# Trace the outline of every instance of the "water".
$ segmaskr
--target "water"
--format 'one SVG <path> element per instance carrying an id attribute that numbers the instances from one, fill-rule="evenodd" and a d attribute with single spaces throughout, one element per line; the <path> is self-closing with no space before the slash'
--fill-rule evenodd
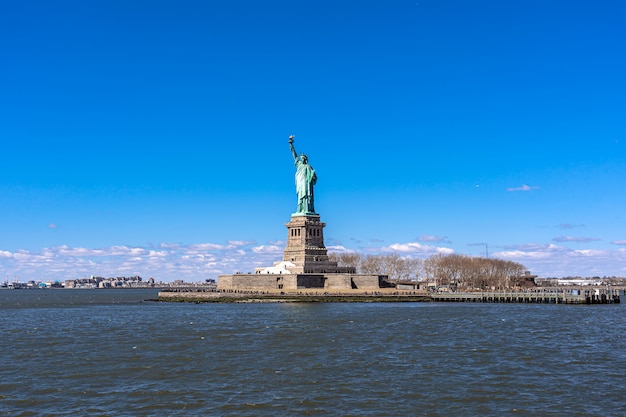
<path id="1" fill-rule="evenodd" d="M 157 292 L 136 290 L 1 290 L 0 295 L 0 415 L 13 416 L 197 416 L 337 416 L 474 415 L 593 416 L 626 415 L 626 305 L 569 306 L 560 305 L 420 303 L 254 304 L 188 304 L 140 302 L 155 297 Z"/>

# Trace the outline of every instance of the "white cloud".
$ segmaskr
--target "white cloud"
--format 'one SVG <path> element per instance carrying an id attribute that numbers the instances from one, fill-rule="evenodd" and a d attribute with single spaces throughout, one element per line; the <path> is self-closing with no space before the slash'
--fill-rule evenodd
<path id="1" fill-rule="evenodd" d="M 567 224 L 563 223 L 558 225 L 555 227 L 562 229 L 571 229 L 581 227 L 585 227 L 585 225 L 583 224 Z"/>
<path id="2" fill-rule="evenodd" d="M 341 245 L 333 245 L 331 246 L 327 246 L 328 251 L 331 252 L 350 253 L 356 252 L 353 250 L 348 249 Z"/>
<path id="3" fill-rule="evenodd" d="M 445 255 L 452 254 L 455 252 L 453 248 L 438 247 L 437 249 L 437 253 Z"/>
<path id="4" fill-rule="evenodd" d="M 610 242 L 615 245 L 626 245 L 626 240 L 616 240 L 614 241 Z"/>
<path id="5" fill-rule="evenodd" d="M 574 253 L 579 254 L 583 256 L 590 257 L 604 257 L 608 256 L 608 251 L 598 250 L 587 249 L 585 250 L 575 250 Z"/>
<path id="6" fill-rule="evenodd" d="M 567 235 L 569 236 L 561 236 L 553 238 L 552 240 L 556 242 L 583 242 L 583 243 L 595 241 L 599 241 L 601 239 L 589 237 L 574 237 Z"/>
<path id="7" fill-rule="evenodd" d="M 429 245 L 425 245 L 417 242 L 410 242 L 408 243 L 397 243 L 381 248 L 381 252 L 385 253 L 394 252 L 398 252 L 407 254 L 412 253 L 418 255 L 427 255 L 425 256 L 436 254 L 449 254 L 454 253 L 454 249 L 443 247 L 438 247 Z"/>
<path id="8" fill-rule="evenodd" d="M 246 268 L 239 265 L 252 263 L 255 254 L 247 248 L 243 248 L 209 243 L 186 245 L 163 243 L 154 248 L 146 247 L 131 247 L 120 245 L 103 248 L 72 247 L 65 245 L 34 251 L 18 250 L 13 252 L 4 250 L 0 251 L 0 274 L 19 277 L 22 281 L 39 279 L 52 277 L 61 280 L 80 278 L 92 275 L 103 276 L 140 275 L 147 278 L 153 276 L 156 280 L 169 281 L 180 279 L 191 281 L 203 280 L 221 273 L 229 273 Z"/>
<path id="9" fill-rule="evenodd" d="M 158 281 L 170 281 L 181 279 L 190 282 L 196 282 L 222 274 L 253 271 L 257 267 L 269 266 L 282 259 L 283 244 L 273 242 L 257 245 L 249 241 L 234 241 L 227 244 L 208 243 L 183 244 L 162 243 L 145 247 L 118 245 L 105 248 L 72 247 L 67 245 L 45 248 L 38 251 L 18 250 L 0 250 L 0 276 L 18 276 L 21 281 L 47 279 L 74 279 L 92 275 L 105 276 L 139 275 L 145 278 L 153 277 Z M 626 247 L 621 247 L 616 250 L 602 250 L 586 248 L 571 249 L 554 243 L 546 244 L 527 244 L 510 246 L 489 256 L 520 262 L 533 272 L 541 276 L 599 276 L 626 275 Z M 328 252 L 345 253 L 384 254 L 397 253 L 402 256 L 425 259 L 433 255 L 456 253 L 452 247 L 432 245 L 416 242 L 408 242 L 376 247 L 349 248 L 342 245 L 327 246 Z M 614 241 L 613 244 L 626 245 L 626 241 Z"/>
<path id="10" fill-rule="evenodd" d="M 511 192 L 520 191 L 530 191 L 535 189 L 539 189 L 539 187 L 537 186 L 529 186 L 525 184 L 521 185 L 523 186 L 517 187 L 513 187 L 507 188 L 507 191 Z"/>
<path id="11" fill-rule="evenodd" d="M 492 253 L 493 257 L 512 260 L 523 264 L 534 273 L 544 277 L 581 276 L 626 276 L 626 250 L 621 248 L 617 250 L 577 249 L 576 250 L 552 244 L 545 245 L 529 244 L 498 252 Z"/>
<path id="12" fill-rule="evenodd" d="M 265 253 L 270 253 L 275 254 L 282 253 L 282 252 L 284 248 L 280 247 L 276 245 L 261 245 L 252 248 L 253 252 L 258 254 Z"/>
<path id="13" fill-rule="evenodd" d="M 426 235 L 420 235 L 418 239 L 419 241 L 426 242 L 449 242 L 447 237 L 446 236 Z"/>
<path id="14" fill-rule="evenodd" d="M 226 246 L 217 244 L 207 243 L 203 243 L 201 244 L 193 244 L 187 247 L 189 248 L 187 249 L 194 250 L 213 251 L 217 251 L 226 249 L 228 247 Z"/>
<path id="15" fill-rule="evenodd" d="M 492 253 L 492 257 L 493 257 L 522 260 L 525 259 L 536 259 L 547 258 L 551 256 L 550 252 L 538 252 L 540 251 L 525 252 L 521 250 L 514 250 L 512 251 L 504 251 L 500 252 Z"/>
<path id="16" fill-rule="evenodd" d="M 251 241 L 247 241 L 231 240 L 233 241 L 228 241 L 228 245 L 233 247 L 237 247 L 253 245 L 257 242 Z"/>
<path id="17" fill-rule="evenodd" d="M 404 252 L 402 253 L 411 252 L 427 252 L 434 247 L 431 246 L 423 245 L 419 243 L 407 243 L 399 244 L 401 243 L 396 243 L 388 246 L 382 249 L 385 252 Z"/>
<path id="18" fill-rule="evenodd" d="M 157 246 L 160 248 L 169 249 L 176 249 L 181 247 L 181 245 L 180 244 L 172 243 L 161 243 Z"/>

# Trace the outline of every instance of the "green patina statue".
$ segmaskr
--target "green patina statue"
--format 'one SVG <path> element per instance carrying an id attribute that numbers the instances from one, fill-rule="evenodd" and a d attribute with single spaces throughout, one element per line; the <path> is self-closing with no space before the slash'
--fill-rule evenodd
<path id="1" fill-rule="evenodd" d="M 315 214 L 314 203 L 314 185 L 316 184 L 317 178 L 315 171 L 308 163 L 308 159 L 305 154 L 297 155 L 293 143 L 294 136 L 292 134 L 289 138 L 290 149 L 294 159 L 296 168 L 295 181 L 298 200 L 297 212 L 293 214 L 306 215 Z"/>

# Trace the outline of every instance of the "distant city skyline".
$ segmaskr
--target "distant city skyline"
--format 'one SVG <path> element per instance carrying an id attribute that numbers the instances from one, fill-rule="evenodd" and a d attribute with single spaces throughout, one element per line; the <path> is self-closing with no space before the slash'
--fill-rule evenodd
<path id="1" fill-rule="evenodd" d="M 0 34 L 6 39 L 0 126 L 4 146 L 0 154 L 0 280 L 60 280 L 99 276 L 140 276 L 146 279 L 199 281 L 238 271 L 247 272 L 280 260 L 287 239 L 285 223 L 296 209 L 293 160 L 287 139 L 294 134 L 297 151 L 306 153 L 317 175 L 315 209 L 326 223 L 325 240 L 329 252 L 392 253 L 415 258 L 452 253 L 494 257 L 519 262 L 541 277 L 588 276 L 626 276 L 626 226 L 624 221 L 626 164 L 626 4 L 614 1 L 443 1 L 335 2 L 296 3 L 280 0 L 266 2 L 130 1 L 84 2 L 27 0 L 0 5 Z"/>

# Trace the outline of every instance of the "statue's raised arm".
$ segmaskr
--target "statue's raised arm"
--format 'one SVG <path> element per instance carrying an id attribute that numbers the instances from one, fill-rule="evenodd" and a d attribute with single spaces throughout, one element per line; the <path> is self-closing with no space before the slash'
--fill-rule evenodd
<path id="1" fill-rule="evenodd" d="M 298 160 L 298 156 L 297 153 L 293 144 L 295 135 L 290 135 L 289 138 L 290 149 L 292 153 L 294 160 Z"/>

